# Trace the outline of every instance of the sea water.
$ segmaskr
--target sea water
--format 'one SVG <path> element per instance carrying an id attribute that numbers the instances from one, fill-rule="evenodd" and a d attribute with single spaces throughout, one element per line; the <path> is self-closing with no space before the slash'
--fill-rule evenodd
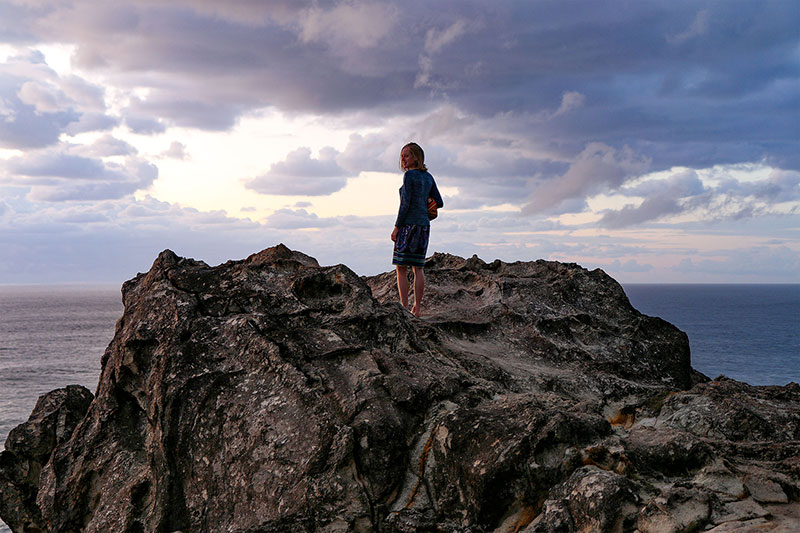
<path id="1" fill-rule="evenodd" d="M 9 430 L 27 419 L 39 395 L 70 384 L 80 384 L 95 392 L 100 370 L 100 363 L 103 352 L 113 337 L 115 323 L 123 311 L 119 286 L 81 285 L 63 286 L 0 286 L 0 442 L 4 443 Z"/>
<path id="2" fill-rule="evenodd" d="M 70 384 L 81 384 L 95 392 L 100 370 L 100 358 L 113 336 L 115 321 L 123 314 L 119 286 L 74 285 L 70 286 L 0 286 L 0 443 L 4 443 L 9 430 L 28 419 L 39 395 Z M 800 382 L 800 285 L 636 285 L 624 286 L 631 303 L 642 313 L 663 318 L 688 334 L 694 367 L 711 378 L 723 375 L 755 385 L 783 385 L 791 381 Z M 0 521 L 0 533 L 8 533 L 8 529 Z"/>
<path id="3" fill-rule="evenodd" d="M 634 307 L 645 314 L 662 318 L 686 332 L 689 338 L 693 367 L 712 378 L 722 375 L 754 385 L 784 385 L 790 382 L 800 383 L 800 284 L 677 284 L 643 285 L 625 285 L 625 291 Z"/>

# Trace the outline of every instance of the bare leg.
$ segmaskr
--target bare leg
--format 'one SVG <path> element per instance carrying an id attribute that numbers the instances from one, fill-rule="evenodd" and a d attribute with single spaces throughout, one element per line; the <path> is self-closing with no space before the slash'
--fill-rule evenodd
<path id="1" fill-rule="evenodd" d="M 401 304 L 404 308 L 408 308 L 409 283 L 408 278 L 408 270 L 406 266 L 396 265 L 397 285 Z"/>
<path id="2" fill-rule="evenodd" d="M 421 305 L 424 293 L 425 277 L 424 272 L 422 267 L 413 267 L 414 277 L 414 294 L 415 296 L 414 305 L 411 312 L 418 317 L 421 316 Z"/>

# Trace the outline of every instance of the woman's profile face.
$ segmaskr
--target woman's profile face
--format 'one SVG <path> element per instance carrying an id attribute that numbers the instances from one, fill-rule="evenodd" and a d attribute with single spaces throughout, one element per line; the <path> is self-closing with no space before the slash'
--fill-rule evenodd
<path id="1" fill-rule="evenodd" d="M 407 147 L 402 149 L 400 157 L 402 169 L 411 169 L 416 168 L 419 166 L 416 159 L 409 148 Z"/>

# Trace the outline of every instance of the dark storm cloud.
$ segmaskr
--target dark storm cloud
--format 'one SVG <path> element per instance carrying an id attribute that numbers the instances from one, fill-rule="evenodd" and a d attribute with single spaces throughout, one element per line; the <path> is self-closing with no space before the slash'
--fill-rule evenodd
<path id="1" fill-rule="evenodd" d="M 704 3 L 619 2 L 615 3 L 568 3 L 520 3 L 513 17 L 523 22 L 496 23 L 497 37 L 493 42 L 473 34 L 441 52 L 432 68 L 447 91 L 449 98 L 463 107 L 489 114 L 499 110 L 540 111 L 566 90 L 577 91 L 586 98 L 580 109 L 553 119 L 543 128 L 531 128 L 531 136 L 578 153 L 588 141 L 600 140 L 617 148 L 627 144 L 653 161 L 653 169 L 758 160 L 765 157 L 796 152 L 797 125 L 788 109 L 798 110 L 797 92 L 786 84 L 799 74 L 796 56 L 798 13 L 788 2 L 748 2 L 715 3 L 703 10 Z M 482 75 L 466 79 L 468 60 L 482 57 Z M 795 140 L 793 149 L 772 144 Z M 705 13 L 697 24 L 699 12 Z"/>
<path id="2" fill-rule="evenodd" d="M 387 65 L 381 47 L 391 51 L 395 41 L 381 42 L 390 28 L 382 15 L 399 11 L 389 4 L 355 2 L 309 8 L 302 11 L 288 9 L 277 21 L 266 15 L 244 21 L 242 16 L 222 17 L 217 14 L 224 10 L 206 5 L 196 9 L 190 4 L 145 2 L 101 5 L 91 2 L 52 3 L 50 13 L 39 21 L 36 30 L 43 38 L 78 44 L 73 60 L 81 68 L 102 70 L 116 76 L 116 83 L 150 87 L 150 94 L 141 106 L 176 124 L 224 130 L 245 110 L 270 105 L 292 110 L 317 111 L 351 109 L 390 101 L 402 86 L 395 78 L 396 64 Z M 240 3 L 225 3 L 226 9 L 242 14 Z M 405 85 L 413 84 L 414 65 L 409 65 Z M 219 115 L 208 116 L 215 108 Z"/>

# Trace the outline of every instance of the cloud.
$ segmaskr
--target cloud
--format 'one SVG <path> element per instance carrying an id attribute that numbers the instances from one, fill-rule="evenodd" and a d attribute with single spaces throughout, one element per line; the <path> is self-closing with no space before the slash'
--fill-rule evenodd
<path id="1" fill-rule="evenodd" d="M 102 113 L 85 112 L 80 115 L 77 121 L 70 122 L 63 131 L 69 135 L 77 135 L 81 133 L 104 131 L 112 129 L 120 124 L 120 118 Z"/>
<path id="2" fill-rule="evenodd" d="M 617 259 L 607 266 L 606 269 L 612 272 L 634 272 L 638 273 L 649 272 L 655 268 L 650 264 L 641 264 L 637 261 L 632 259 L 624 262 L 624 263 Z"/>
<path id="3" fill-rule="evenodd" d="M 173 141 L 168 149 L 160 153 L 158 157 L 163 158 L 168 158 L 180 160 L 190 160 L 190 155 L 188 154 L 186 145 L 178 141 Z"/>
<path id="4" fill-rule="evenodd" d="M 38 153 L 14 157 L 6 161 L 6 168 L 9 173 L 27 178 L 60 178 L 65 179 L 76 178 L 89 179 L 102 178 L 107 171 L 101 161 L 93 159 L 55 151 L 45 151 Z"/>
<path id="5" fill-rule="evenodd" d="M 680 170 L 665 179 L 648 179 L 629 186 L 622 187 L 619 191 L 624 196 L 645 198 L 638 205 L 630 204 L 618 209 L 606 209 L 598 225 L 608 228 L 622 228 L 662 219 L 675 215 L 690 214 L 699 219 L 714 222 L 729 219 L 751 218 L 769 213 L 780 213 L 779 205 L 800 200 L 800 172 L 773 170 L 766 178 L 742 181 L 727 175 L 720 176 L 718 182 L 706 186 L 693 169 Z"/>
<path id="6" fill-rule="evenodd" d="M 23 49 L 0 65 L 0 147 L 23 149 L 39 148 L 56 144 L 62 133 L 74 134 L 111 128 L 118 121 L 107 115 L 103 98 L 103 89 L 75 75 L 60 76 L 45 63 L 44 55 L 38 50 Z"/>
<path id="7" fill-rule="evenodd" d="M 568 113 L 583 106 L 586 100 L 586 96 L 576 91 L 567 91 L 562 96 L 561 104 L 552 116 L 554 117 Z"/>
<path id="8" fill-rule="evenodd" d="M 79 120 L 80 114 L 71 109 L 51 112 L 45 110 L 49 108 L 41 102 L 44 107 L 38 109 L 34 106 L 23 101 L 19 96 L 20 81 L 9 77 L 0 72 L 0 133 L 0 147 L 19 149 L 38 148 L 54 144 L 58 141 L 60 134 L 72 123 Z M 31 99 L 34 95 L 28 95 Z"/>
<path id="9" fill-rule="evenodd" d="M 316 5 L 301 12 L 299 20 L 299 35 L 303 42 L 323 41 L 333 49 L 345 49 L 349 47 L 367 48 L 375 46 L 393 31 L 398 15 L 398 8 L 391 4 L 379 2 L 343 2 L 326 9 Z"/>
<path id="10" fill-rule="evenodd" d="M 513 112 L 517 137 L 540 141 L 574 155 L 591 142 L 630 147 L 662 168 L 774 160 L 786 168 L 798 168 L 796 125 L 791 119 L 796 106 L 792 82 L 796 80 L 796 13 L 788 3 L 718 3 L 675 1 L 667 11 L 652 3 L 614 11 L 589 0 L 568 6 L 545 3 L 494 6 L 490 11 L 478 0 L 443 1 L 422 19 L 416 14 L 428 6 L 419 0 L 402 3 L 352 0 L 345 2 L 230 1 L 218 5 L 207 0 L 159 3 L 146 0 L 128 1 L 106 6 L 83 0 L 68 3 L 41 0 L 35 8 L 16 7 L 21 33 L 35 34 L 35 40 L 73 44 L 75 65 L 102 75 L 111 87 L 147 89 L 148 96 L 125 112 L 134 131 L 153 134 L 173 125 L 225 131 L 247 112 L 271 106 L 291 112 L 345 114 L 356 110 L 382 123 L 406 115 L 412 107 L 447 104 L 483 119 Z M 549 112 L 552 125 L 529 120 Z"/>
<path id="11" fill-rule="evenodd" d="M 786 246 L 756 246 L 738 250 L 730 250 L 723 254 L 718 253 L 713 254 L 717 256 L 723 255 L 721 259 L 709 259 L 688 257 L 681 260 L 680 264 L 675 267 L 675 271 L 687 274 L 708 274 L 716 277 L 741 278 L 781 279 L 796 282 L 800 280 L 800 254 Z"/>
<path id="12" fill-rule="evenodd" d="M 466 32 L 467 24 L 465 20 L 459 19 L 454 22 L 448 27 L 441 31 L 432 28 L 427 31 L 425 41 L 425 51 L 429 54 L 434 54 L 438 52 L 447 45 L 451 44 Z"/>
<path id="13" fill-rule="evenodd" d="M 671 44 L 681 44 L 693 38 L 702 36 L 706 34 L 708 30 L 710 12 L 704 9 L 698 12 L 690 25 L 687 29 L 675 35 L 667 37 L 667 41 Z"/>
<path id="14" fill-rule="evenodd" d="M 721 193 L 743 197 L 749 197 L 774 203 L 791 202 L 800 200 L 800 172 L 776 169 L 771 172 L 769 176 L 761 180 L 742 182 L 732 178 L 724 179 L 717 188 Z"/>
<path id="15" fill-rule="evenodd" d="M 162 133 L 166 131 L 166 126 L 158 119 L 151 117 L 153 116 L 133 115 L 125 116 L 124 123 L 133 133 L 147 135 Z"/>
<path id="16" fill-rule="evenodd" d="M 657 180 L 648 180 L 636 185 L 621 188 L 620 192 L 625 195 L 632 196 L 643 196 L 644 200 L 638 206 L 628 205 L 618 210 L 607 210 L 599 222 L 600 226 L 610 228 L 622 228 L 681 213 L 689 208 L 697 208 L 700 204 L 707 205 L 711 198 L 707 197 L 700 202 L 691 202 L 686 199 L 696 198 L 707 191 L 702 182 L 694 171 L 687 170 L 678 173 L 667 179 Z"/>
<path id="17" fill-rule="evenodd" d="M 604 227 L 609 228 L 620 228 L 638 224 L 648 221 L 658 219 L 664 216 L 678 214 L 684 210 L 677 200 L 668 196 L 662 195 L 646 198 L 638 207 L 627 206 L 617 211 L 607 211 L 604 215 L 599 224 Z"/>
<path id="18" fill-rule="evenodd" d="M 98 158 L 116 156 L 127 156 L 137 154 L 137 149 L 126 141 L 115 137 L 109 134 L 106 134 L 99 138 L 90 145 L 78 145 L 72 148 L 72 153 L 81 156 L 91 158 Z"/>
<path id="19" fill-rule="evenodd" d="M 596 193 L 616 190 L 627 180 L 642 175 L 650 163 L 646 158 L 637 155 L 628 147 L 618 150 L 602 143 L 590 143 L 571 164 L 566 173 L 561 177 L 549 180 L 536 187 L 530 197 L 530 202 L 523 207 L 523 213 L 528 214 L 542 213 L 552 209 L 557 209 L 561 203 L 570 200 L 581 199 Z"/>
<path id="20" fill-rule="evenodd" d="M 314 0 L 262 0 L 255 2 L 251 0 L 228 0 L 223 3 L 213 0 L 172 0 L 171 5 L 194 11 L 203 16 L 241 25 L 260 27 L 271 21 L 283 24 L 295 24 L 305 11 L 318 3 Z M 135 0 L 130 3 L 146 6 L 152 3 L 152 0 Z"/>
<path id="21" fill-rule="evenodd" d="M 446 85 L 441 81 L 434 81 L 434 63 L 433 56 L 437 54 L 446 46 L 450 45 L 465 33 L 467 29 L 467 25 L 466 21 L 462 19 L 458 19 L 447 27 L 442 30 L 431 28 L 426 33 L 424 45 L 424 53 L 419 55 L 419 69 L 414 84 L 415 88 L 429 87 L 443 89 Z M 480 72 L 472 67 L 472 72 Z"/>
<path id="22" fill-rule="evenodd" d="M 338 164 L 352 174 L 371 171 L 382 172 L 399 172 L 399 156 L 400 150 L 404 143 L 402 135 L 403 127 L 389 127 L 378 133 L 372 133 L 364 135 L 356 132 L 350 135 L 346 146 L 342 153 L 337 155 L 336 160 Z"/>
<path id="23" fill-rule="evenodd" d="M 323 228 L 338 224 L 334 219 L 323 219 L 312 213 L 308 213 L 305 209 L 280 209 L 276 211 L 265 220 L 265 224 L 269 227 L 277 229 L 294 229 Z"/>
<path id="24" fill-rule="evenodd" d="M 44 113 L 54 113 L 69 110 L 69 102 L 63 92 L 58 88 L 51 85 L 32 81 L 24 82 L 17 93 L 18 98 L 22 103 L 33 107 L 35 113 L 39 114 Z"/>
<path id="25" fill-rule="evenodd" d="M 5 176 L 0 181 L 8 184 L 26 186 L 30 188 L 29 196 L 32 200 L 49 202 L 103 200 L 121 198 L 151 185 L 158 175 L 157 167 L 138 157 L 126 157 L 124 163 L 105 162 L 100 159 L 75 155 L 59 150 L 47 150 L 38 152 L 31 152 L 1 162 Z"/>
<path id="26" fill-rule="evenodd" d="M 85 112 L 102 112 L 106 110 L 104 88 L 91 83 L 86 80 L 75 75 L 61 76 L 59 81 L 61 89 L 68 98 L 77 105 Z"/>
<path id="27" fill-rule="evenodd" d="M 668 9 L 654 2 L 634 2 L 615 10 L 592 0 L 487 4 L 482 0 L 441 0 L 432 11 L 426 1 L 332 0 L 201 0 L 92 2 L 88 0 L 0 2 L 0 147 L 24 151 L 23 158 L 2 162 L 1 184 L 6 218 L 20 216 L 19 202 L 40 216 L 86 202 L 125 203 L 155 180 L 159 158 L 170 157 L 169 166 L 190 167 L 189 150 L 199 160 L 200 136 L 239 131 L 252 117 L 271 113 L 329 130 L 337 142 L 292 136 L 296 131 L 265 132 L 289 140 L 281 146 L 308 146 L 265 168 L 247 187 L 265 194 L 322 196 L 342 189 L 350 178 L 366 172 L 396 173 L 399 148 L 410 139 L 421 143 L 448 204 L 437 226 L 453 250 L 507 250 L 509 254 L 549 254 L 564 258 L 601 257 L 607 265 L 621 249 L 593 247 L 568 231 L 603 229 L 618 239 L 622 228 L 710 227 L 758 227 L 762 236 L 774 230 L 760 223 L 773 215 L 797 220 L 800 146 L 797 135 L 797 10 L 790 2 L 724 2 L 673 0 Z M 300 247 L 308 245 L 333 258 L 337 247 L 366 238 L 371 244 L 359 247 L 361 265 L 383 251 L 384 233 L 368 234 L 375 219 L 351 221 L 365 225 L 347 241 L 332 239 L 336 226 L 313 227 L 330 219 L 314 220 L 311 205 L 298 203 L 291 212 L 275 213 L 273 222 Z M 562 213 L 579 213 L 574 226 L 554 228 L 559 236 L 536 235 L 526 242 L 502 232 L 502 224 L 532 232 L 546 219 Z M 511 214 L 489 233 L 463 209 L 480 213 L 497 205 L 524 208 L 525 218 Z M 161 217 L 151 201 L 146 219 L 161 231 L 170 217 L 194 225 L 204 216 L 169 207 Z M 735 169 L 744 164 L 773 167 L 771 176 L 709 175 L 708 169 Z M 597 213 L 588 209 L 597 193 L 615 197 L 618 207 Z M 662 273 L 656 261 L 622 254 L 621 267 L 632 257 Z M 222 213 L 204 215 L 225 227 L 235 226 Z M 175 137 L 186 143 L 160 151 Z M 104 214 L 112 222 L 121 212 L 110 210 Z M 337 149 L 314 151 L 328 141 Z M 178 235 L 199 243 L 195 232 Z M 655 179 L 647 173 L 664 172 L 667 178 Z M 796 236 L 782 235 L 796 249 Z M 181 132 L 177 128 L 201 129 L 205 132 Z M 275 205 L 295 204 L 299 197 Z"/>
<path id="28" fill-rule="evenodd" d="M 224 97 L 217 101 L 205 101 L 185 95 L 157 93 L 144 99 L 133 98 L 128 108 L 123 111 L 126 116 L 126 124 L 137 133 L 162 133 L 170 125 L 211 130 L 226 130 L 231 128 L 235 123 L 236 118 L 241 114 L 242 106 L 226 101 Z"/>
<path id="29" fill-rule="evenodd" d="M 229 217 L 220 211 L 200 211 L 159 201 L 149 197 L 138 201 L 129 196 L 123 199 L 88 202 L 35 204 L 20 200 L 20 207 L 7 222 L 0 215 L 0 237 L 4 250 L 13 251 L 14 262 L 0 262 L 0 278 L 5 283 L 29 283 L 83 281 L 120 283 L 135 276 L 137 272 L 146 272 L 159 252 L 168 248 L 183 256 L 201 259 L 213 264 L 245 257 L 251 253 L 285 240 L 282 235 L 258 223 Z"/>
<path id="30" fill-rule="evenodd" d="M 317 159 L 311 158 L 311 150 L 305 146 L 288 154 L 285 160 L 273 164 L 266 173 L 247 182 L 246 187 L 263 194 L 286 195 L 302 195 L 315 196 L 328 195 L 341 189 L 346 185 L 347 179 L 345 170 L 337 164 L 336 157 L 338 153 L 335 149 L 328 147 L 321 149 Z"/>

